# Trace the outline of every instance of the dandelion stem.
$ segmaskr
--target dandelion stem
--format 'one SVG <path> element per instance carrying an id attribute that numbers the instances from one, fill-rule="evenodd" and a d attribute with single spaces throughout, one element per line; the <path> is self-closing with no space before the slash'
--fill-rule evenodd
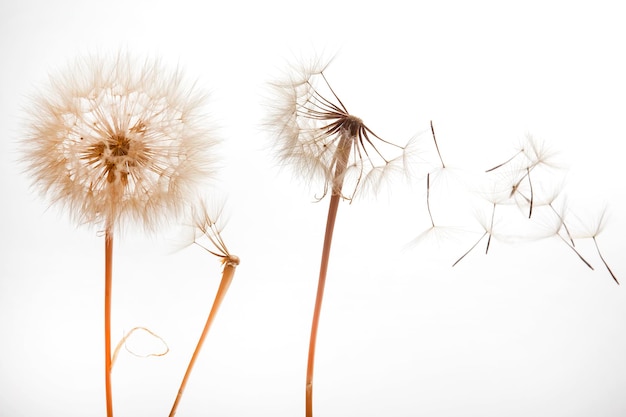
<path id="1" fill-rule="evenodd" d="M 194 365 L 203 345 L 204 341 L 217 314 L 219 308 L 225 296 L 234 276 L 235 270 L 239 262 L 238 257 L 230 256 L 225 259 L 221 282 L 218 289 L 211 309 L 206 322 L 188 366 L 178 391 L 178 393 L 168 417 L 173 417 L 175 414 Z"/>
<path id="2" fill-rule="evenodd" d="M 111 350 L 111 307 L 112 273 L 113 238 L 112 228 L 107 225 L 105 235 L 105 288 L 104 311 L 104 327 L 105 349 L 105 387 L 106 397 L 107 417 L 113 417 L 112 395 L 111 378 L 112 361 Z"/>
<path id="3" fill-rule="evenodd" d="M 317 334 L 328 266 L 332 239 L 336 217 L 337 215 L 344 175 L 350 154 L 352 138 L 347 131 L 343 131 L 335 156 L 336 160 L 335 171 L 324 239 L 319 276 L 317 292 L 311 329 L 308 357 L 307 365 L 306 386 L 306 417 L 313 417 L 313 412 L 312 400 L 313 392 L 313 384 L 314 364 Z"/>

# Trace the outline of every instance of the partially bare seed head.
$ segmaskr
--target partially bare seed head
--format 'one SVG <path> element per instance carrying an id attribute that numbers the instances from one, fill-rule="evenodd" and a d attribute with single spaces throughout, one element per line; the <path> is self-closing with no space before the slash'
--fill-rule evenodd
<path id="1" fill-rule="evenodd" d="M 276 147 L 280 161 L 294 165 L 299 173 L 307 182 L 321 177 L 325 188 L 320 199 L 330 191 L 336 192 L 339 184 L 341 196 L 350 200 L 365 185 L 376 189 L 380 181 L 382 172 L 388 172 L 399 166 L 403 166 L 406 147 L 384 140 L 367 127 L 361 119 L 349 113 L 346 107 L 329 84 L 324 72 L 326 65 L 316 68 L 306 68 L 295 74 L 291 74 L 287 81 L 271 84 L 275 99 L 270 103 L 271 113 L 267 123 L 276 137 Z"/>

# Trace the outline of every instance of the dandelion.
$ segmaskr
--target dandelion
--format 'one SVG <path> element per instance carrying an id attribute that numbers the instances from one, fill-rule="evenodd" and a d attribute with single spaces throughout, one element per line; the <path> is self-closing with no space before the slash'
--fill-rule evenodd
<path id="1" fill-rule="evenodd" d="M 107 415 L 112 416 L 111 371 L 112 364 L 110 328 L 113 238 L 114 231 L 128 224 L 135 223 L 152 232 L 162 222 L 179 214 L 188 195 L 193 192 L 201 179 L 212 174 L 206 152 L 217 143 L 204 126 L 201 111 L 205 96 L 184 83 L 181 71 L 167 71 L 157 60 L 140 62 L 128 53 L 119 52 L 115 57 L 80 57 L 64 71 L 50 77 L 49 87 L 37 95 L 28 111 L 28 126 L 23 142 L 24 161 L 36 187 L 54 204 L 64 207 L 79 224 L 99 225 L 104 228 L 105 244 L 105 378 Z"/>
<path id="2" fill-rule="evenodd" d="M 405 165 L 406 148 L 383 139 L 372 131 L 361 119 L 351 114 L 332 88 L 324 73 L 326 66 L 314 66 L 300 71 L 287 82 L 273 84 L 277 99 L 272 105 L 273 113 L 270 119 L 271 126 L 276 131 L 278 154 L 283 162 L 293 165 L 306 181 L 321 179 L 323 191 L 318 201 L 330 192 L 330 201 L 320 267 L 319 279 L 310 337 L 306 382 L 306 416 L 312 417 L 312 400 L 314 361 L 318 326 L 329 260 L 332 237 L 340 199 L 351 201 L 365 187 L 377 190 L 388 173 Z"/>
<path id="3" fill-rule="evenodd" d="M 169 416 L 174 417 L 195 363 L 221 304 L 233 279 L 236 267 L 240 264 L 240 259 L 236 256 L 231 254 L 221 236 L 221 231 L 216 222 L 209 214 L 206 205 L 200 204 L 200 210 L 193 213 L 195 227 L 200 231 L 202 236 L 210 242 L 210 248 L 202 245 L 196 238 L 195 243 L 209 253 L 217 257 L 223 265 L 222 278 L 211 309 L 200 337 L 183 378 Z"/>
<path id="4" fill-rule="evenodd" d="M 317 198 L 321 200 L 329 191 L 351 202 L 359 190 L 368 187 L 376 189 L 386 174 L 399 169 L 404 165 L 407 156 L 406 147 L 400 146 L 381 138 L 365 125 L 361 119 L 350 114 L 329 84 L 324 73 L 325 66 L 312 68 L 302 70 L 287 82 L 272 84 L 276 99 L 272 104 L 273 112 L 269 120 L 278 137 L 277 146 L 280 160 L 295 167 L 298 173 L 307 181 L 318 179 L 323 183 L 323 194 Z M 388 156 L 392 152 L 396 154 L 393 158 Z"/>

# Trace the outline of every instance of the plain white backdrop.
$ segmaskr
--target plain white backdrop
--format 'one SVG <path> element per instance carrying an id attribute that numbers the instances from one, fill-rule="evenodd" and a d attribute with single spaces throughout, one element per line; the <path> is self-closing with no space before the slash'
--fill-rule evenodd
<path id="1" fill-rule="evenodd" d="M 433 190 L 434 208 L 465 232 L 410 245 L 429 224 L 422 181 L 391 180 L 381 193 L 340 205 L 318 340 L 314 400 L 316 416 L 626 416 L 626 294 L 606 272 L 589 239 L 576 245 L 596 269 L 592 272 L 557 238 L 517 243 L 494 241 L 486 257 L 483 244 L 452 269 L 451 265 L 483 232 L 473 217 L 475 207 L 452 199 L 461 185 L 471 187 L 484 170 L 508 158 L 528 131 L 559 152 L 569 209 L 592 223 L 606 204 L 610 218 L 598 241 L 615 274 L 626 282 L 624 247 L 626 202 L 623 156 L 626 85 L 622 43 L 626 36 L 621 5 L 613 1 L 555 1 L 499 2 L 494 1 L 352 2 L 35 1 L 31 0 L 0 5 L 0 110 L 0 192 L 2 196 L 0 292 L 0 416 L 103 416 L 105 412 L 102 327 L 104 243 L 97 229 L 73 225 L 65 214 L 35 194 L 16 160 L 29 95 L 55 71 L 79 54 L 116 51 L 119 47 L 178 66 L 212 94 L 208 110 L 224 142 L 220 151 L 223 168 L 215 181 L 216 199 L 226 199 L 223 238 L 242 263 L 194 370 L 177 414 L 182 417 L 203 415 L 292 417 L 304 414 L 304 387 L 308 339 L 328 201 L 312 202 L 320 186 L 303 184 L 273 159 L 270 136 L 261 127 L 268 98 L 267 83 L 281 77 L 289 62 L 321 54 L 336 55 L 326 74 L 343 103 L 379 135 L 401 143 L 421 132 L 424 149 L 430 152 L 429 120 L 433 120 L 443 156 L 453 172 Z M 182 236 L 171 230 L 148 237 L 130 230 L 115 241 L 113 293 L 113 340 L 138 325 L 160 334 L 171 350 L 165 357 L 139 359 L 122 350 L 113 372 L 114 407 L 117 417 L 167 415 L 221 278 L 219 261 L 194 245 L 181 249 Z M 140 336 L 131 342 L 139 354 L 161 349 L 159 343 Z"/>

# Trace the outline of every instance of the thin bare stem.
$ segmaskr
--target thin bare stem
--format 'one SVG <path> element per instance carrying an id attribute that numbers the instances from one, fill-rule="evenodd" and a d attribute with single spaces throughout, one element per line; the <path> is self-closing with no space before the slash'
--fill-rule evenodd
<path id="1" fill-rule="evenodd" d="M 510 162 L 521 153 L 525 152 L 524 151 L 523 149 L 519 151 L 510 158 L 504 162 L 497 165 L 496 166 L 486 170 L 485 172 L 487 173 L 495 170 L 505 165 Z"/>
<path id="2" fill-rule="evenodd" d="M 489 233 L 489 237 L 487 243 L 485 254 L 488 254 L 488 252 L 490 245 L 491 240 L 493 231 L 494 220 L 495 216 L 496 203 L 493 203 L 493 207 L 491 219 L 490 227 L 487 233 Z"/>
<path id="3" fill-rule="evenodd" d="M 593 266 L 580 254 L 576 248 L 569 243 L 566 239 L 562 237 L 560 233 L 556 233 L 556 234 L 569 248 L 573 250 L 580 259 L 592 270 L 594 270 Z"/>
<path id="4" fill-rule="evenodd" d="M 111 226 L 107 225 L 105 233 L 105 285 L 104 308 L 104 328 L 105 350 L 105 385 L 106 399 L 107 417 L 112 417 L 113 415 L 111 376 L 112 363 L 111 346 L 111 303 L 112 281 L 112 268 L 113 246 L 113 234 Z"/>
<path id="5" fill-rule="evenodd" d="M 575 247 L 575 243 L 573 238 L 567 225 L 564 220 L 562 215 L 559 213 L 557 211 L 552 204 L 550 202 L 549 206 L 556 215 L 558 218 L 561 224 L 565 230 L 568 237 L 571 243 L 571 247 Z"/>
<path id="6" fill-rule="evenodd" d="M 430 204 L 430 173 L 428 173 L 427 176 L 427 201 L 427 207 L 429 215 L 431 222 L 432 227 L 434 228 L 435 226 L 433 218 L 431 211 Z"/>
<path id="7" fill-rule="evenodd" d="M 534 195 L 532 182 L 530 176 L 530 167 L 527 167 L 527 176 L 529 184 L 530 190 L 530 198 L 529 205 L 530 203 L 529 214 L 529 219 L 531 218 L 533 209 Z"/>
<path id="8" fill-rule="evenodd" d="M 235 256 L 230 256 L 224 259 L 224 266 L 222 274 L 222 278 L 211 309 L 204 327 L 196 347 L 189 363 L 178 391 L 178 393 L 171 410 L 169 416 L 173 417 L 175 414 L 193 368 L 197 358 L 200 352 L 206 337 L 215 318 L 222 302 L 233 279 L 236 267 L 239 263 L 239 259 Z"/>
<path id="9" fill-rule="evenodd" d="M 440 152 L 436 138 L 432 120 L 431 119 L 430 124 L 432 134 L 436 149 L 442 165 L 442 168 L 445 168 L 445 165 Z"/>
<path id="10" fill-rule="evenodd" d="M 467 255 L 477 246 L 488 233 L 486 230 L 483 234 L 473 246 L 467 251 L 458 259 L 453 263 L 452 267 L 453 267 L 457 264 Z"/>
<path id="11" fill-rule="evenodd" d="M 340 104 L 344 112 L 347 114 L 348 112 L 346 108 L 342 102 L 336 94 L 330 85 L 322 71 L 320 74 L 324 80 L 329 89 L 333 95 L 337 100 Z"/>
<path id="12" fill-rule="evenodd" d="M 349 132 L 344 131 L 337 147 L 336 162 L 332 193 L 330 201 L 321 260 L 317 292 L 311 329 L 309 348 L 307 364 L 306 387 L 306 401 L 305 408 L 307 417 L 313 417 L 313 385 L 314 365 L 317 335 L 322 304 L 330 254 L 331 245 L 335 222 L 337 215 L 344 175 L 350 155 L 352 137 L 350 137 Z"/>
<path id="13" fill-rule="evenodd" d="M 612 271 L 608 264 L 605 260 L 601 253 L 595 236 L 593 236 L 593 240 L 599 256 L 602 261 L 610 274 L 615 281 L 618 285 L 620 284 L 617 278 L 613 272 Z"/>

